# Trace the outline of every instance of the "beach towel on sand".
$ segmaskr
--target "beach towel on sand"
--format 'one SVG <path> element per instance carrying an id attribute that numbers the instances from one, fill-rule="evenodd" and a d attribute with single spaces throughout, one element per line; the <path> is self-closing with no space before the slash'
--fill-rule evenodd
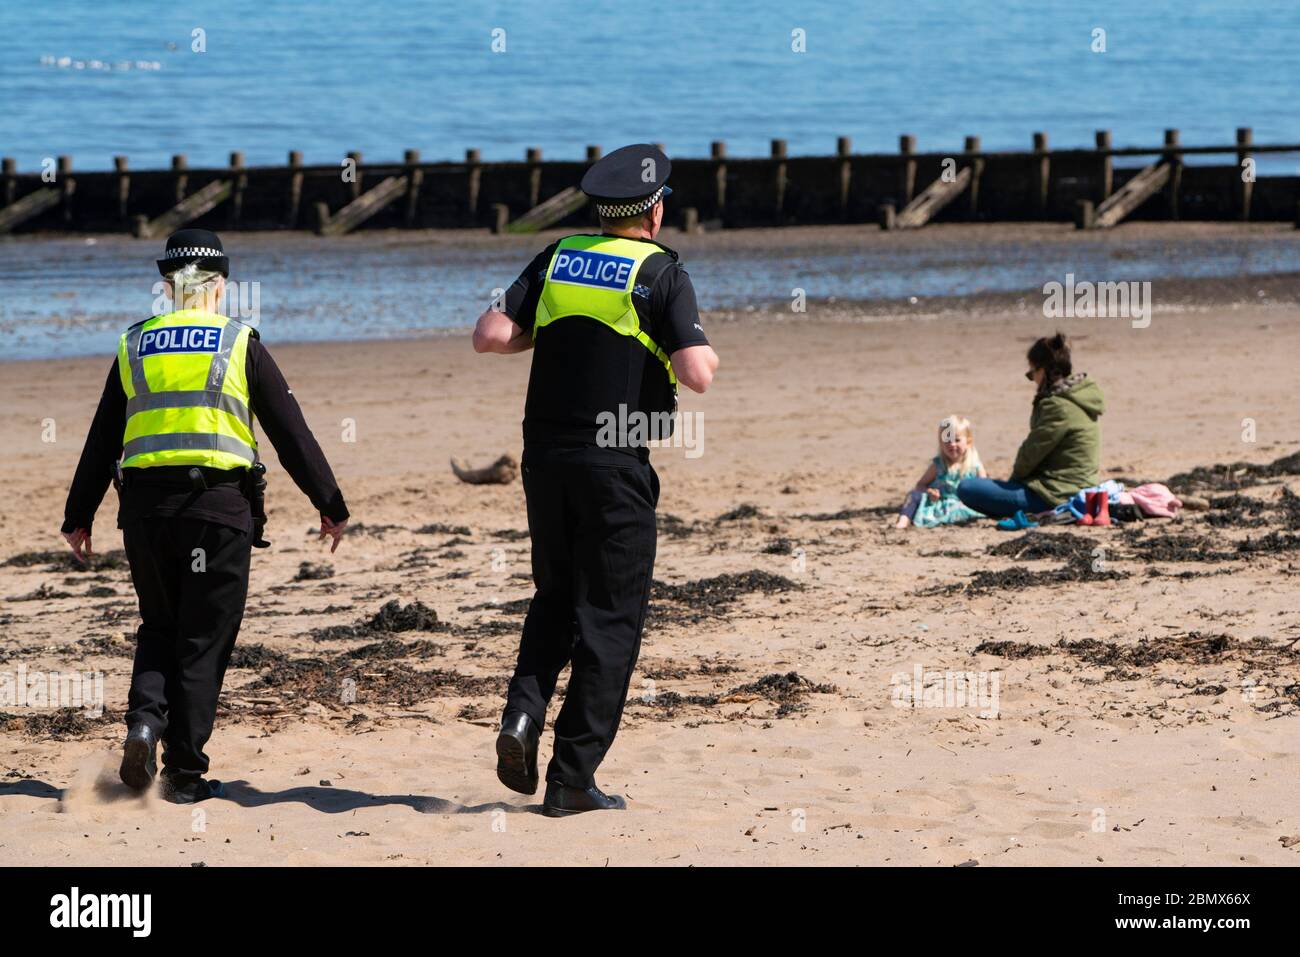
<path id="1" fill-rule="evenodd" d="M 1149 483 L 1134 488 L 1129 492 L 1135 505 L 1147 516 L 1171 518 L 1175 516 L 1183 504 L 1173 492 L 1163 484 Z"/>

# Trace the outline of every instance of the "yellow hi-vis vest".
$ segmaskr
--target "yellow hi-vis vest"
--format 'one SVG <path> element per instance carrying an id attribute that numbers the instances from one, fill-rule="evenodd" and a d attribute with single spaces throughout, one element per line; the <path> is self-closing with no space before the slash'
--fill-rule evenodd
<path id="1" fill-rule="evenodd" d="M 582 316 L 597 320 L 617 333 L 637 339 L 664 367 L 675 392 L 677 383 L 670 358 L 642 328 L 632 298 L 640 270 L 645 260 L 663 250 L 653 243 L 609 236 L 575 235 L 560 241 L 548 266 L 533 328 L 534 341 L 540 329 L 561 318 Z M 650 287 L 637 291 L 649 299 Z"/>
<path id="2" fill-rule="evenodd" d="M 159 466 L 201 466 L 224 470 L 252 467 L 257 455 L 246 370 L 247 345 L 253 329 L 235 320 L 197 310 L 184 310 L 155 317 L 129 328 L 119 339 L 118 370 L 127 401 L 122 467 L 144 468 Z"/>

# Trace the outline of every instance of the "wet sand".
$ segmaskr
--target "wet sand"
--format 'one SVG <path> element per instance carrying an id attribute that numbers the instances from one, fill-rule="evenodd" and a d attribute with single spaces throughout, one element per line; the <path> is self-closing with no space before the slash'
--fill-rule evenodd
<path id="1" fill-rule="evenodd" d="M 463 335 L 408 342 L 270 344 L 340 478 L 358 526 L 333 557 L 314 542 L 312 511 L 269 453 L 272 550 L 255 554 L 252 598 L 209 755 L 229 797 L 192 810 L 128 796 L 113 778 L 129 675 L 134 603 L 109 494 L 94 538 L 109 567 L 75 573 L 59 555 L 62 503 L 109 358 L 0 365 L 5 506 L 0 511 L 0 669 L 102 669 L 109 712 L 102 720 L 24 712 L 0 724 L 0 850 L 11 863 L 174 864 L 664 863 L 669 864 L 1296 864 L 1300 849 L 1279 839 L 1300 833 L 1294 801 L 1300 673 L 1295 511 L 1281 489 L 1300 492 L 1300 474 L 1232 474 L 1182 489 L 1224 506 L 1130 529 L 1057 529 L 1021 543 L 989 526 L 897 532 L 887 516 L 933 454 L 935 423 L 950 411 L 969 416 L 990 474 L 1005 475 L 1029 418 L 1023 350 L 1053 323 L 994 300 L 975 322 L 958 308 L 867 321 L 832 302 L 787 321 L 705 318 L 723 363 L 713 390 L 682 403 L 704 417 L 703 455 L 666 447 L 653 455 L 664 484 L 653 609 L 623 726 L 598 780 L 629 798 L 629 811 L 551 822 L 494 779 L 493 730 L 530 588 L 521 486 L 466 486 L 450 474 L 451 455 L 482 465 L 518 448 L 527 358 L 474 357 Z M 1120 320 L 1068 320 L 1078 364 L 1105 388 L 1104 474 L 1157 481 L 1212 463 L 1267 463 L 1300 450 L 1293 358 L 1300 353 L 1299 282 L 1269 279 L 1267 304 L 1250 304 L 1247 289 L 1158 312 L 1147 330 Z M 919 669 L 998 675 L 997 709 L 922 700 L 913 708 L 897 688 Z M 57 442 L 41 442 L 44 419 L 55 421 Z M 1245 418 L 1255 421 L 1256 442 L 1242 441 Z"/>

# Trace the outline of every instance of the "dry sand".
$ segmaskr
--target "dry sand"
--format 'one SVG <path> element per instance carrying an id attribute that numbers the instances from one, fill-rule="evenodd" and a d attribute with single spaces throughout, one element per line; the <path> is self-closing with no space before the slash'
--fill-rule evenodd
<path id="1" fill-rule="evenodd" d="M 945 412 L 968 414 L 990 473 L 1005 476 L 1029 415 L 1023 351 L 1049 324 L 1006 311 L 959 319 L 851 322 L 820 305 L 799 320 L 709 322 L 723 365 L 712 392 L 683 399 L 705 421 L 703 456 L 668 447 L 653 455 L 663 481 L 658 579 L 670 586 L 736 574 L 706 587 L 658 590 L 622 729 L 598 781 L 629 798 L 630 811 L 553 822 L 538 815 L 538 802 L 502 789 L 494 777 L 493 732 L 530 586 L 521 486 L 462 486 L 446 465 L 453 454 L 483 465 L 518 446 L 528 359 L 472 356 L 466 338 L 303 346 L 270 344 L 340 477 L 358 526 L 332 557 L 308 535 L 315 516 L 271 455 L 271 550 L 256 553 L 239 667 L 230 671 L 210 755 L 229 797 L 191 809 L 127 795 L 114 777 L 128 682 L 135 599 L 123 565 L 82 573 L 45 561 L 0 566 L 0 669 L 102 669 L 109 715 L 100 723 L 10 718 L 0 733 L 0 857 L 12 864 L 963 864 L 1297 864 L 1300 850 L 1278 840 L 1300 832 L 1295 800 L 1300 669 L 1294 512 L 1217 510 L 1238 523 L 1215 528 L 1201 512 L 1138 530 L 1076 529 L 1087 569 L 1098 556 L 1111 576 L 1080 571 L 1077 581 L 970 590 L 974 573 L 1020 566 L 1037 575 L 1067 566 L 1060 560 L 987 554 L 1013 537 L 991 527 L 895 532 L 877 507 L 893 508 L 933 454 L 933 427 Z M 1157 315 L 1146 331 L 1119 320 L 1074 320 L 1078 365 L 1100 380 L 1111 406 L 1104 420 L 1106 474 L 1156 479 L 1217 462 L 1267 462 L 1300 449 L 1294 369 L 1300 338 L 1294 284 L 1275 306 L 1227 304 Z M 60 547 L 62 502 L 109 359 L 2 365 L 0 559 Z M 916 668 L 999 673 L 997 716 L 966 707 L 896 707 L 890 677 Z M 417 630 L 318 640 L 312 630 L 367 619 L 393 599 L 437 612 Z M 1152 561 L 1151 538 L 1207 534 L 1221 561 Z M 95 531 L 101 554 L 120 549 L 111 491 Z M 1242 491 L 1271 507 L 1300 480 L 1293 474 Z M 333 577 L 296 580 L 302 562 L 330 565 Z M 1236 551 L 1274 530 L 1277 552 Z M 345 677 L 357 681 L 356 702 L 339 701 Z M 42 420 L 54 419 L 58 441 L 42 442 Z M 1256 421 L 1257 442 L 1243 442 L 1243 418 Z"/>

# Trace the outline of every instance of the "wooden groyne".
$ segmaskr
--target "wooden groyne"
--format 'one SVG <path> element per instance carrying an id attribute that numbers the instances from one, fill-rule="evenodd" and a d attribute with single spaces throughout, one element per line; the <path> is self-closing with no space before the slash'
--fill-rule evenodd
<path id="1" fill-rule="evenodd" d="M 1270 153 L 1300 153 L 1300 145 L 1256 145 L 1249 128 L 1240 128 L 1230 146 L 1183 146 L 1177 130 L 1167 130 L 1160 146 L 1115 148 L 1108 131 L 1099 131 L 1091 148 L 1050 149 L 1046 133 L 1034 133 L 1031 150 L 984 152 L 977 137 L 967 137 L 961 150 L 918 152 L 915 136 L 901 135 L 897 154 L 854 154 L 848 137 L 840 137 L 834 155 L 789 157 L 784 140 L 772 140 L 769 157 L 730 157 L 724 142 L 713 142 L 709 158 L 674 158 L 668 223 L 688 229 L 877 222 L 884 228 L 916 228 L 931 222 L 1061 221 L 1083 228 L 1107 228 L 1125 220 L 1299 221 L 1300 176 L 1254 176 L 1255 156 Z M 478 150 L 467 150 L 463 161 L 424 163 L 416 150 L 407 150 L 401 162 L 366 162 L 355 152 L 335 164 L 304 166 L 300 152 L 290 152 L 285 166 L 246 166 L 241 152 L 232 153 L 227 166 L 194 168 L 179 154 L 167 170 L 133 170 L 121 155 L 109 171 L 78 172 L 66 155 L 39 172 L 20 172 L 8 157 L 0 171 L 0 233 L 124 232 L 154 238 L 186 224 L 221 230 L 311 229 L 332 236 L 360 228 L 480 228 L 520 233 L 550 226 L 585 228 L 594 222 L 594 211 L 574 189 L 588 164 L 600 156 L 600 147 L 588 146 L 585 160 L 543 160 L 540 149 L 529 149 L 521 162 L 482 162 Z M 1188 165 L 1188 156 L 1224 156 L 1221 165 Z M 1116 159 L 1145 159 L 1146 166 L 1115 168 Z"/>

